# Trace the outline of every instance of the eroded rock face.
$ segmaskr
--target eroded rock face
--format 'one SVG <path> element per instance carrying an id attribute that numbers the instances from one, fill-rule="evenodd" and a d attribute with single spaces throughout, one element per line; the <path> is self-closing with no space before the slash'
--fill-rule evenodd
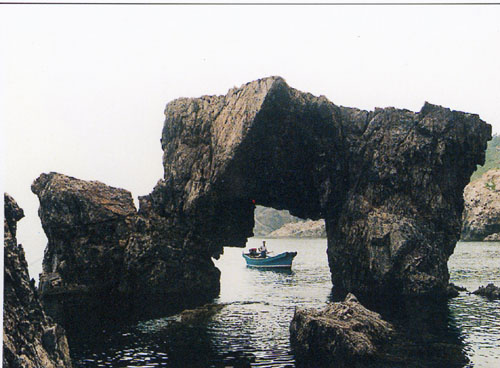
<path id="1" fill-rule="evenodd" d="M 486 172 L 478 179 L 467 185 L 464 191 L 464 197 L 465 207 L 463 217 L 462 240 L 467 241 L 500 241 L 500 169 L 494 169 Z"/>
<path id="2" fill-rule="evenodd" d="M 342 367 L 359 366 L 363 363 L 373 362 L 380 353 L 380 345 L 387 344 L 394 331 L 394 327 L 388 322 L 384 321 L 378 313 L 369 310 L 360 303 L 353 294 L 348 294 L 344 301 L 330 304 L 323 310 L 297 309 L 290 326 L 290 339 L 295 355 L 299 361 L 309 361 L 324 366 L 337 366 Z"/>
<path id="3" fill-rule="evenodd" d="M 45 315 L 39 301 L 34 285 L 29 278 L 28 269 L 23 248 L 17 244 L 16 235 L 16 224 L 24 215 L 23 211 L 17 204 L 11 196 L 5 193 L 4 198 L 5 215 L 4 222 L 4 289 L 3 320 L 3 368 L 36 368 L 40 367 L 49 368 L 72 367 L 68 344 L 64 330 Z"/>
<path id="4" fill-rule="evenodd" d="M 446 264 L 460 235 L 464 188 L 477 164 L 483 162 L 487 139 L 491 139 L 491 127 L 474 115 L 427 104 L 418 113 L 390 108 L 367 111 L 336 106 L 324 97 L 317 97 L 292 89 L 278 76 L 249 83 L 222 96 L 206 96 L 196 99 L 178 99 L 168 104 L 165 111 L 166 119 L 162 136 L 164 178 L 144 201 L 155 214 L 172 222 L 201 254 L 218 256 L 225 245 L 242 246 L 252 233 L 254 204 L 289 210 L 292 215 L 315 220 L 325 218 L 328 236 L 328 256 L 334 286 L 358 293 L 445 294 L 449 278 Z"/>
<path id="5" fill-rule="evenodd" d="M 89 292 L 94 293 L 115 290 L 119 287 L 122 275 L 124 255 L 130 235 L 133 231 L 137 214 L 130 192 L 125 190 L 111 187 L 96 181 L 89 182 L 57 173 L 41 174 L 32 184 L 32 191 L 38 196 L 40 203 L 39 214 L 48 242 L 43 262 L 43 272 L 40 278 L 40 289 L 43 294 L 67 292 L 80 293 Z"/>
<path id="6" fill-rule="evenodd" d="M 155 314 L 161 304 L 162 310 L 181 308 L 184 302 L 194 298 L 204 301 L 217 295 L 219 290 L 219 273 L 209 256 L 200 256 L 195 248 L 189 246 L 187 234 L 168 219 L 158 216 L 147 208 L 142 200 L 142 210 L 137 213 L 130 192 L 123 189 L 111 187 L 96 181 L 85 181 L 57 173 L 41 174 L 32 185 L 32 191 L 39 197 L 40 203 L 39 213 L 48 241 L 43 263 L 43 272 L 40 277 L 40 292 L 51 314 L 63 323 L 71 324 L 70 313 L 89 314 L 88 318 L 93 318 L 98 311 L 142 312 Z"/>

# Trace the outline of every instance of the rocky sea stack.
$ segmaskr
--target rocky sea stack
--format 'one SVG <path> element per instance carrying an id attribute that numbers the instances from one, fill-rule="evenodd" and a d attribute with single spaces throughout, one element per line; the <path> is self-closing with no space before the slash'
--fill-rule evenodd
<path id="1" fill-rule="evenodd" d="M 204 301 L 217 295 L 219 274 L 214 266 L 204 273 L 204 264 L 212 261 L 193 256 L 194 250 L 188 247 L 183 247 L 184 237 L 178 236 L 172 224 L 149 215 L 144 216 L 135 209 L 131 194 L 127 190 L 111 187 L 97 181 L 85 181 L 57 173 L 41 174 L 32 185 L 32 190 L 40 199 L 39 215 L 48 241 L 43 263 L 43 271 L 40 277 L 40 292 L 51 313 L 65 323 L 69 319 L 68 314 L 73 312 L 77 304 L 91 316 L 99 310 L 109 310 L 112 314 L 125 311 L 144 310 L 155 301 L 166 309 L 181 309 L 186 301 L 192 298 Z"/>
<path id="2" fill-rule="evenodd" d="M 34 284 L 29 277 L 27 264 L 22 246 L 17 244 L 16 235 L 17 221 L 24 217 L 23 211 L 11 196 L 4 194 L 4 289 L 3 320 L 3 368 L 58 368 L 62 367 L 71 368 L 72 366 L 67 339 L 63 328 L 53 322 L 44 312 L 40 303 Z"/>

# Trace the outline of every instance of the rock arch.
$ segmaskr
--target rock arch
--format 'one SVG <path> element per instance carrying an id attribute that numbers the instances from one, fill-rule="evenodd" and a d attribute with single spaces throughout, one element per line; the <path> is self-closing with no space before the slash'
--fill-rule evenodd
<path id="1" fill-rule="evenodd" d="M 165 110 L 166 118 L 162 136 L 164 176 L 151 195 L 143 198 L 141 205 L 166 218 L 175 219 L 193 244 L 207 254 L 218 256 L 224 245 L 243 246 L 247 237 L 252 236 L 254 203 L 289 211 L 300 218 L 326 219 L 328 238 L 328 257 L 335 287 L 362 294 L 377 293 L 413 294 L 444 293 L 448 283 L 447 261 L 459 239 L 464 188 L 477 164 L 483 163 L 486 143 L 491 137 L 491 128 L 476 115 L 454 111 L 426 103 L 419 113 L 392 108 L 378 109 L 371 112 L 334 105 L 323 96 L 319 97 L 290 88 L 281 77 L 270 77 L 230 90 L 226 96 L 205 96 L 195 99 L 182 98 L 169 103 Z"/>
<path id="2" fill-rule="evenodd" d="M 448 285 L 447 261 L 460 235 L 464 188 L 477 164 L 483 163 L 486 144 L 491 137 L 491 127 L 477 116 L 426 103 L 419 113 L 392 108 L 369 111 L 337 106 L 322 96 L 318 97 L 290 88 L 281 77 L 271 77 L 248 83 L 221 96 L 176 99 L 166 106 L 162 139 L 164 176 L 149 195 L 140 197 L 140 206 L 137 212 L 129 192 L 97 182 L 87 182 L 55 173 L 42 174 L 31 187 L 40 199 L 40 216 L 49 241 L 41 282 L 42 295 L 51 296 L 120 294 L 144 300 L 158 295 L 161 304 L 181 305 L 180 301 L 193 298 L 206 300 L 218 295 L 220 274 L 211 260 L 222 253 L 224 246 L 244 246 L 254 227 L 255 204 L 287 210 L 300 218 L 325 219 L 328 238 L 328 256 L 334 287 L 360 295 L 373 293 L 403 295 L 444 294 Z M 87 263 L 93 265 L 84 272 L 76 271 Z"/>

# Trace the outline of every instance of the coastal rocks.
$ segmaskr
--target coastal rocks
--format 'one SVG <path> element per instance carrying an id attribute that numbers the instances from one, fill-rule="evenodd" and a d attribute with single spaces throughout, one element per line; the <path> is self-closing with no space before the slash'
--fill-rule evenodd
<path id="1" fill-rule="evenodd" d="M 486 287 L 479 287 L 477 290 L 472 293 L 474 294 L 484 296 L 490 299 L 500 299 L 500 287 L 495 286 L 493 283 L 489 283 Z"/>
<path id="2" fill-rule="evenodd" d="M 326 238 L 326 231 L 325 224 L 324 220 L 309 220 L 293 223 L 289 223 L 284 225 L 278 229 L 268 234 L 268 237 L 273 238 Z"/>
<path id="3" fill-rule="evenodd" d="M 480 178 L 467 185 L 464 191 L 464 198 L 465 206 L 463 216 L 462 240 L 467 241 L 500 241 L 500 169 L 492 169 L 483 174 Z"/>
<path id="4" fill-rule="evenodd" d="M 477 116 L 426 103 L 419 113 L 392 108 L 369 111 L 337 106 L 323 96 L 319 97 L 290 88 L 281 77 L 271 77 L 248 83 L 240 88 L 231 89 L 227 95 L 177 99 L 167 104 L 162 139 L 164 176 L 147 199 L 155 215 L 169 220 L 203 257 L 218 257 L 226 246 L 244 246 L 254 227 L 253 215 L 256 205 L 289 210 L 293 216 L 314 220 L 325 219 L 328 241 L 328 258 L 335 288 L 362 294 L 375 293 L 405 295 L 446 294 L 449 276 L 447 262 L 460 235 L 463 206 L 463 190 L 476 166 L 484 162 L 484 151 L 492 129 Z"/>
<path id="5" fill-rule="evenodd" d="M 16 234 L 16 223 L 24 216 L 23 211 L 9 194 L 4 194 L 5 213 L 4 224 L 4 289 L 3 320 L 3 368 L 36 368 L 40 367 L 49 368 L 72 367 L 68 344 L 64 330 L 45 315 L 38 298 L 34 283 L 30 281 L 24 251 L 21 245 L 17 245 Z"/>
<path id="6" fill-rule="evenodd" d="M 309 361 L 322 366 L 348 367 L 353 366 L 363 366 L 362 364 L 372 362 L 380 356 L 380 346 L 389 342 L 395 330 L 391 324 L 383 320 L 379 314 L 369 310 L 359 303 L 354 294 L 348 294 L 343 302 L 331 303 L 323 311 L 297 309 L 290 326 L 290 338 L 293 349 L 298 361 Z"/>
<path id="7" fill-rule="evenodd" d="M 80 320 L 82 312 L 89 319 L 98 319 L 97 315 L 108 311 L 111 315 L 104 318 L 113 318 L 113 311 L 119 309 L 124 312 L 154 315 L 163 311 L 178 310 L 194 301 L 211 299 L 218 294 L 220 274 L 209 257 L 199 255 L 195 247 L 186 246 L 185 241 L 189 245 L 188 235 L 165 218 L 155 215 L 150 209 L 148 199 L 141 198 L 141 210 L 137 213 L 131 194 L 127 190 L 111 187 L 97 181 L 85 181 L 54 172 L 42 175 L 32 184 L 32 190 L 40 199 L 39 215 L 48 240 L 43 263 L 43 271 L 40 277 L 40 292 L 50 314 L 69 327 L 73 312 Z"/>
<path id="8" fill-rule="evenodd" d="M 38 196 L 40 203 L 39 214 L 48 242 L 43 261 L 43 272 L 40 277 L 40 290 L 43 296 L 61 293 L 76 294 L 95 293 L 107 293 L 118 288 L 121 280 L 124 254 L 136 217 L 136 210 L 130 192 L 125 190 L 111 187 L 96 181 L 86 181 L 53 172 L 41 175 L 34 182 L 31 189 Z"/>

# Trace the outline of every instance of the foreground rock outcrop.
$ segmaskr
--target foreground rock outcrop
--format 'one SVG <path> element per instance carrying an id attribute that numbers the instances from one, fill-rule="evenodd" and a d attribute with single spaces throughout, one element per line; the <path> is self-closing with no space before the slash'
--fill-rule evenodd
<path id="1" fill-rule="evenodd" d="M 491 299 L 500 299 L 500 287 L 495 286 L 493 283 L 489 283 L 486 287 L 479 287 L 475 292 L 474 290 L 473 294 L 484 296 L 487 297 Z"/>
<path id="2" fill-rule="evenodd" d="M 492 169 L 483 174 L 480 178 L 468 184 L 464 191 L 464 196 L 465 208 L 463 214 L 462 241 L 500 241 L 500 169 Z"/>
<path id="3" fill-rule="evenodd" d="M 364 363 L 372 363 L 381 357 L 381 346 L 390 342 L 390 338 L 394 333 L 394 327 L 389 323 L 383 320 L 379 314 L 369 310 L 360 303 L 353 294 L 348 294 L 344 301 L 330 304 L 323 311 L 297 309 L 290 326 L 290 341 L 298 361 L 308 361 L 321 366 L 343 367 L 360 366 Z"/>
<path id="4" fill-rule="evenodd" d="M 165 109 L 166 118 L 162 135 L 164 177 L 149 196 L 144 197 L 141 204 L 155 215 L 173 222 L 180 235 L 203 257 L 218 256 L 226 245 L 244 246 L 254 227 L 253 214 L 256 204 L 277 209 L 288 209 L 292 215 L 306 219 L 325 219 L 328 236 L 328 256 L 334 286 L 357 293 L 446 294 L 449 279 L 447 262 L 460 235 L 463 206 L 463 190 L 476 166 L 484 162 L 484 151 L 492 129 L 476 115 L 451 110 L 426 103 L 419 113 L 391 108 L 367 111 L 337 106 L 326 99 L 290 88 L 281 77 L 270 77 L 230 90 L 226 96 L 204 96 L 200 98 L 183 98 L 170 102 Z"/>
<path id="5" fill-rule="evenodd" d="M 75 310 L 75 305 L 83 306 L 91 315 L 97 310 L 141 310 L 150 306 L 154 309 L 154 300 L 167 309 L 181 308 L 184 301 L 191 298 L 204 300 L 217 295 L 219 274 L 209 257 L 199 257 L 193 248 L 184 246 L 185 237 L 178 236 L 172 223 L 146 212 L 144 206 L 139 214 L 134 205 L 131 194 L 127 190 L 111 187 L 97 181 L 85 181 L 57 173 L 41 174 L 32 184 L 32 190 L 40 199 L 39 215 L 48 241 L 43 263 L 43 271 L 40 277 L 40 292 L 54 317 L 65 316 L 61 322 L 70 324 L 68 314 Z M 206 271 L 205 263 L 211 266 Z"/>
<path id="6" fill-rule="evenodd" d="M 72 367 L 67 339 L 63 329 L 46 316 L 39 301 L 33 282 L 30 281 L 27 264 L 22 246 L 17 244 L 16 235 L 16 224 L 24 215 L 23 211 L 17 204 L 11 196 L 5 193 L 4 198 L 5 213 L 4 222 L 4 289 L 3 320 L 3 368 L 51 368 Z"/>

